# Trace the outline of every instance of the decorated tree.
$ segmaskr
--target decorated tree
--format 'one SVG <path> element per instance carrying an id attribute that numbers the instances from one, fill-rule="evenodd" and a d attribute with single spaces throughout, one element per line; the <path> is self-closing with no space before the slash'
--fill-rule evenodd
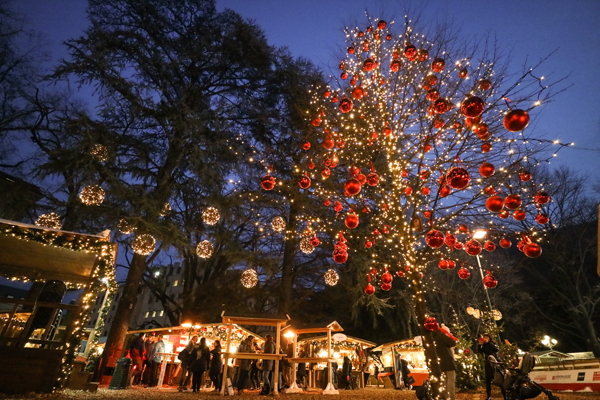
<path id="1" fill-rule="evenodd" d="M 497 246 L 508 248 L 517 240 L 520 248 L 528 257 L 540 256 L 539 235 L 529 222 L 534 218 L 539 228 L 549 221 L 542 208 L 550 199 L 541 185 L 535 186 L 532 176 L 537 164 L 552 157 L 544 151 L 553 144 L 548 140 L 532 138 L 527 129 L 531 111 L 551 97 L 551 86 L 535 70 L 541 63 L 517 76 L 509 74 L 506 65 L 502 66 L 495 47 L 458 41 L 447 28 L 426 36 L 416 32 L 408 19 L 401 29 L 383 20 L 368 18 L 367 26 L 346 29 L 346 54 L 339 62 L 339 77 L 332 78 L 330 85 L 313 87 L 311 108 L 307 114 L 307 122 L 312 129 L 303 146 L 305 157 L 296 165 L 296 184 L 307 196 L 321 201 L 320 210 L 304 207 L 299 214 L 300 236 L 310 227 L 311 235 L 333 238 L 328 243 L 321 239 L 321 247 L 333 245 L 332 261 L 356 270 L 363 278 L 366 296 L 392 289 L 394 279 L 403 279 L 412 290 L 416 315 L 420 325 L 435 392 L 441 375 L 432 338 L 423 325 L 429 316 L 426 304 L 424 277 L 431 259 L 435 259 L 435 268 L 447 269 L 462 279 L 468 279 L 474 258 L 484 249 L 494 251 Z M 487 241 L 481 243 L 470 235 L 477 228 L 486 228 Z M 483 281 L 487 288 L 495 288 L 497 281 L 490 272 Z M 315 215 L 325 208 L 330 216 L 324 219 Z M 356 264 L 351 259 L 366 256 L 369 261 Z"/>
<path id="2" fill-rule="evenodd" d="M 474 389 L 483 381 L 483 364 L 481 358 L 478 357 L 476 350 L 476 344 L 473 340 L 467 325 L 457 323 L 452 326 L 452 333 L 458 340 L 455 348 L 456 366 L 456 384 L 457 388 Z"/>

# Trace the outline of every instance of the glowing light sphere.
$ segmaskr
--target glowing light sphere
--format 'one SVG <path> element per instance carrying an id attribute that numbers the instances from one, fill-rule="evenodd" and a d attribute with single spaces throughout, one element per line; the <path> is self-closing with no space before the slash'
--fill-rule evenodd
<path id="1" fill-rule="evenodd" d="M 108 149 L 104 146 L 100 144 L 95 144 L 90 152 L 90 155 L 99 162 L 105 162 L 108 158 L 109 152 L 108 154 Z"/>
<path id="2" fill-rule="evenodd" d="M 241 281 L 242 285 L 246 288 L 252 288 L 256 286 L 258 282 L 258 275 L 256 270 L 254 269 L 248 269 L 243 272 L 241 277 Z"/>
<path id="3" fill-rule="evenodd" d="M 161 211 L 160 215 L 161 217 L 165 217 L 172 209 L 172 208 L 169 202 L 165 203 Z"/>
<path id="4" fill-rule="evenodd" d="M 121 219 L 118 224 L 117 226 L 119 231 L 123 234 L 132 234 L 135 230 L 136 228 L 126 220 L 125 219 Z"/>
<path id="5" fill-rule="evenodd" d="M 324 279 L 326 284 L 330 286 L 335 286 L 338 282 L 339 280 L 339 276 L 337 272 L 333 269 L 329 269 L 324 275 Z"/>
<path id="6" fill-rule="evenodd" d="M 212 256 L 214 249 L 214 248 L 211 242 L 207 240 L 204 240 L 197 245 L 196 250 L 197 255 L 202 258 L 208 258 Z"/>
<path id="7" fill-rule="evenodd" d="M 202 218 L 204 222 L 205 223 L 209 225 L 214 225 L 218 222 L 220 218 L 220 214 L 218 210 L 213 207 L 209 207 L 202 211 Z"/>
<path id="8" fill-rule="evenodd" d="M 314 247 L 311 242 L 311 238 L 309 237 L 304 237 L 300 242 L 300 249 L 303 253 L 307 254 L 311 254 L 314 250 Z"/>
<path id="9" fill-rule="evenodd" d="M 498 321 L 498 320 L 502 319 L 502 314 L 501 312 L 497 310 L 493 310 L 493 314 L 494 320 Z"/>
<path id="10" fill-rule="evenodd" d="M 53 212 L 51 213 L 43 214 L 39 217 L 35 223 L 36 226 L 47 228 L 56 229 L 61 229 L 62 225 L 60 218 L 60 216 Z"/>
<path id="11" fill-rule="evenodd" d="M 285 220 L 281 217 L 275 217 L 272 221 L 271 223 L 273 230 L 277 232 L 281 232 L 285 229 L 286 225 L 286 224 Z"/>
<path id="12" fill-rule="evenodd" d="M 141 234 L 143 235 L 136 236 L 132 243 L 132 247 L 135 253 L 146 256 L 151 254 L 155 248 L 155 240 L 152 235 L 148 234 Z"/>
<path id="13" fill-rule="evenodd" d="M 82 202 L 87 205 L 99 205 L 103 202 L 105 194 L 104 190 L 98 185 L 88 185 L 83 188 L 80 193 L 79 197 Z"/>

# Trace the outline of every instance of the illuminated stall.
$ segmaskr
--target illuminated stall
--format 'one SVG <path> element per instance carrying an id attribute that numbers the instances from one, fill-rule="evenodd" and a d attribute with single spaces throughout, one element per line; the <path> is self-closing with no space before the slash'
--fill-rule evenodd
<path id="1" fill-rule="evenodd" d="M 397 385 L 392 382 L 397 382 L 400 374 L 398 370 L 398 356 L 407 361 L 411 372 L 409 376 L 412 376 L 415 380 L 414 386 L 421 386 L 423 382 L 429 376 L 424 352 L 422 344 L 416 339 L 409 339 L 383 344 L 373 349 L 373 351 L 381 351 L 381 360 L 383 363 L 384 371 L 379 373 L 378 378 L 383 381 L 386 387 L 394 387 Z"/>

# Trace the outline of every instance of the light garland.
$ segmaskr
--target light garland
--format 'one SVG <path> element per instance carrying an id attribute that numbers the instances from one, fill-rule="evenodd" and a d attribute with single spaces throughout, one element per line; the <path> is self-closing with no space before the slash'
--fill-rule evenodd
<path id="1" fill-rule="evenodd" d="M 119 230 L 122 234 L 128 235 L 133 233 L 136 229 L 136 228 L 125 219 L 120 219 L 120 220 L 117 226 Z"/>
<path id="2" fill-rule="evenodd" d="M 95 159 L 99 162 L 105 162 L 108 158 L 108 149 L 104 146 L 100 144 L 95 144 L 90 152 L 90 153 L 94 159 Z"/>
<path id="3" fill-rule="evenodd" d="M 254 269 L 247 269 L 242 273 L 241 280 L 242 285 L 247 288 L 252 288 L 256 286 L 258 282 L 258 275 L 256 270 Z"/>
<path id="4" fill-rule="evenodd" d="M 220 214 L 218 210 L 213 207 L 209 207 L 202 211 L 202 218 L 204 222 L 208 225 L 214 225 L 218 222 L 220 218 Z"/>
<path id="5" fill-rule="evenodd" d="M 149 255 L 154 251 L 156 242 L 153 236 L 149 234 L 143 234 L 135 237 L 132 243 L 132 247 L 135 253 L 141 255 L 145 256 Z"/>
<path id="6" fill-rule="evenodd" d="M 87 205 L 99 205 L 103 202 L 105 194 L 104 190 L 98 185 L 88 185 L 81 190 L 79 197 L 82 202 Z"/>
<path id="7" fill-rule="evenodd" d="M 55 213 L 51 212 L 52 213 L 43 214 L 39 217 L 35 223 L 35 225 L 46 228 L 57 229 L 57 230 L 61 229 L 62 225 L 61 221 L 60 216 Z"/>
<path id="8" fill-rule="evenodd" d="M 206 240 L 204 240 L 197 245 L 196 250 L 197 255 L 202 258 L 209 258 L 212 256 L 214 249 L 213 245 L 210 241 Z"/>
<path id="9" fill-rule="evenodd" d="M 285 220 L 282 217 L 278 216 L 273 219 L 271 223 L 272 229 L 276 232 L 281 232 L 285 230 L 286 224 Z"/>
<path id="10" fill-rule="evenodd" d="M 335 286 L 338 282 L 339 280 L 339 276 L 337 272 L 333 269 L 329 269 L 324 275 L 324 279 L 326 284 L 330 286 Z"/>
<path id="11" fill-rule="evenodd" d="M 305 237 L 301 239 L 299 246 L 301 251 L 306 254 L 311 254 L 314 250 L 315 249 L 311 242 L 311 238 L 309 237 Z"/>

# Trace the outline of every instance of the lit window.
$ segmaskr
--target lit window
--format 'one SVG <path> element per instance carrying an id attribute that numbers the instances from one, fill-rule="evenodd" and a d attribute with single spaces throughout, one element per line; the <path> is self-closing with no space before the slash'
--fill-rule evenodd
<path id="1" fill-rule="evenodd" d="M 164 312 L 165 311 L 161 310 L 159 316 L 163 316 Z"/>
<path id="2" fill-rule="evenodd" d="M 149 316 L 149 312 L 146 312 L 145 317 L 146 318 L 150 317 Z"/>
<path id="3" fill-rule="evenodd" d="M 175 280 L 173 285 L 174 287 L 178 286 L 178 280 Z"/>
<path id="4" fill-rule="evenodd" d="M 156 317 L 156 311 L 153 311 L 152 316 L 152 317 Z"/>

